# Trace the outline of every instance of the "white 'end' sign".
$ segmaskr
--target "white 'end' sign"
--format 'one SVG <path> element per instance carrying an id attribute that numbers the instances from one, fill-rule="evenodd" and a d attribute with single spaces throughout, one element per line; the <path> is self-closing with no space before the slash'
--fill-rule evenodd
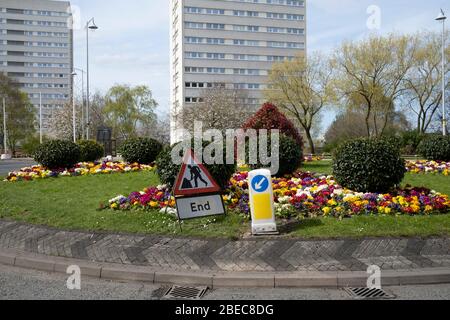
<path id="1" fill-rule="evenodd" d="M 199 218 L 209 216 L 217 215 L 221 215 L 225 214 L 225 210 L 221 195 L 210 195 L 195 197 L 176 198 L 177 209 L 180 220 Z"/>
<path id="2" fill-rule="evenodd" d="M 275 219 L 275 215 L 271 174 L 270 170 L 264 169 L 260 169 L 249 172 L 249 198 L 252 220 L 252 232 L 254 235 L 263 234 L 270 234 L 277 233 L 277 229 Z"/>

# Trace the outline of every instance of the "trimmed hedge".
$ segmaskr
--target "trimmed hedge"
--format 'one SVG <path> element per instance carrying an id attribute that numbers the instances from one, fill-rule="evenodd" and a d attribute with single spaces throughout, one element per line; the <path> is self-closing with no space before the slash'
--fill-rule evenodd
<path id="1" fill-rule="evenodd" d="M 162 150 L 158 156 L 156 160 L 157 172 L 162 183 L 168 185 L 172 187 L 178 174 L 180 170 L 181 166 L 173 163 L 171 155 L 172 150 L 179 147 L 180 143 L 178 143 L 171 147 L 167 147 Z M 225 158 L 226 152 L 226 146 L 224 146 L 223 155 L 224 153 L 224 164 L 215 164 L 211 165 L 207 164 L 204 164 L 205 166 L 212 176 L 221 187 L 223 190 L 227 187 L 230 177 L 236 172 L 237 168 L 236 164 L 231 164 L 233 165 L 226 164 Z M 203 149 L 208 146 L 211 142 L 202 141 Z M 184 155 L 181 150 L 179 156 L 182 158 Z M 191 146 L 193 146 L 193 141 L 191 141 Z"/>
<path id="2" fill-rule="evenodd" d="M 303 151 L 298 144 L 293 138 L 284 135 L 280 135 L 279 146 L 279 168 L 278 172 L 273 175 L 280 177 L 294 173 L 298 169 L 299 169 L 303 162 Z M 256 164 L 250 165 L 251 169 L 267 168 L 267 165 L 263 165 L 259 162 Z M 270 155 L 271 149 L 271 143 L 269 139 L 268 144 L 268 155 Z M 248 150 L 247 152 L 247 160 L 249 160 Z"/>
<path id="3" fill-rule="evenodd" d="M 444 161 L 450 161 L 450 136 L 433 135 L 424 139 L 419 145 L 418 150 L 419 154 L 426 158 L 427 160 Z"/>
<path id="4" fill-rule="evenodd" d="M 150 164 L 154 162 L 159 154 L 163 148 L 163 145 L 155 139 L 145 138 L 133 138 L 135 139 L 130 139 L 124 142 L 118 150 L 124 159 L 126 161 L 130 163 Z"/>
<path id="5" fill-rule="evenodd" d="M 344 143 L 336 149 L 333 158 L 333 170 L 336 181 L 344 187 L 359 192 L 386 192 L 395 186 L 401 183 L 406 172 L 405 164 L 405 160 L 401 158 L 400 152 L 390 143 L 383 140 L 367 139 L 356 139 Z"/>
<path id="6" fill-rule="evenodd" d="M 53 140 L 44 143 L 39 146 L 34 153 L 34 160 L 42 165 L 47 168 L 51 169 L 55 169 L 70 168 L 80 161 L 80 147 L 76 144 L 70 141 L 58 140 Z"/>
<path id="7" fill-rule="evenodd" d="M 78 142 L 78 146 L 80 147 L 80 161 L 83 162 L 94 162 L 104 156 L 104 147 L 95 141 L 89 140 L 83 140 Z"/>

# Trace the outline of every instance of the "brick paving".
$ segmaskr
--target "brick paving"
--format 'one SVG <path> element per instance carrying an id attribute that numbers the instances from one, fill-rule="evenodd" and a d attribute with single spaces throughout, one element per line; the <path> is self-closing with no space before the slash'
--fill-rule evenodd
<path id="1" fill-rule="evenodd" d="M 223 271 L 244 272 L 279 272 L 302 271 L 365 271 L 369 265 L 378 265 L 384 270 L 400 270 L 424 268 L 450 268 L 450 237 L 424 239 L 416 238 L 393 238 L 328 240 L 264 239 L 253 239 L 236 241 L 221 239 L 174 238 L 166 236 L 153 236 L 67 231 L 15 222 L 0 220 L 0 249 L 13 249 L 52 256 L 81 259 L 96 262 L 118 263 L 126 265 L 147 266 L 170 271 L 194 271 L 217 272 Z"/>

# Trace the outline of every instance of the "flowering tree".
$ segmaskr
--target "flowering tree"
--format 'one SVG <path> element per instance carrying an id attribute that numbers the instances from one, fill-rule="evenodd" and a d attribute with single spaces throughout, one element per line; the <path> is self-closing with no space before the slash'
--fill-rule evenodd
<path id="1" fill-rule="evenodd" d="M 48 130 L 48 137 L 56 139 L 73 141 L 73 107 L 72 103 L 66 103 L 60 108 L 56 108 L 52 110 Z M 75 114 L 76 134 L 77 140 L 82 139 L 82 103 L 79 101 L 75 101 Z"/>
<path id="2" fill-rule="evenodd" d="M 203 90 L 200 96 L 200 102 L 184 106 L 176 117 L 182 120 L 184 128 L 191 131 L 193 130 L 194 121 L 201 121 L 205 130 L 210 129 L 216 129 L 222 131 L 229 129 L 236 129 L 241 128 L 243 123 L 247 117 L 251 114 L 252 110 L 244 101 L 247 97 L 246 93 L 240 90 L 221 88 L 213 88 Z"/>

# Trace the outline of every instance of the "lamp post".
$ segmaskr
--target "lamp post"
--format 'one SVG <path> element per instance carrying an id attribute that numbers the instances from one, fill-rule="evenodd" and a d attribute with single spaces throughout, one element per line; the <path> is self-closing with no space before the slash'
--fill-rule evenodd
<path id="1" fill-rule="evenodd" d="M 81 127 L 82 137 L 84 140 L 85 134 L 85 101 L 84 82 L 84 76 L 86 72 L 83 69 L 74 67 L 74 70 L 79 71 L 82 73 L 82 99 L 81 118 Z"/>
<path id="2" fill-rule="evenodd" d="M 42 92 L 40 92 L 39 95 L 39 126 L 40 144 L 44 143 L 43 142 L 43 131 L 42 122 L 43 124 L 42 117 Z"/>
<path id="3" fill-rule="evenodd" d="M 72 114 L 73 138 L 73 142 L 76 143 L 76 115 L 75 96 L 74 91 L 72 88 Z M 74 70 L 71 74 L 72 78 L 72 86 L 74 86 L 74 78 L 77 74 Z"/>
<path id="4" fill-rule="evenodd" d="M 90 134 L 90 93 L 89 72 L 89 30 L 97 30 L 98 28 L 95 23 L 94 18 L 91 18 L 86 24 L 85 28 L 86 30 L 86 38 L 87 60 L 87 66 L 86 70 L 87 78 L 87 93 L 86 112 L 87 112 L 86 119 L 87 121 L 86 126 L 87 124 L 86 133 L 86 139 L 89 140 Z"/>
<path id="5" fill-rule="evenodd" d="M 443 135 L 446 136 L 447 134 L 447 129 L 446 127 L 447 123 L 446 116 L 445 95 L 445 21 L 447 18 L 444 12 L 441 8 L 441 11 L 436 19 L 436 21 L 442 21 L 443 30 L 442 33 L 442 104 L 443 120 L 442 118 L 443 131 Z"/>
<path id="6" fill-rule="evenodd" d="M 6 99 L 3 95 L 3 131 L 4 149 L 4 154 L 1 155 L 1 159 L 4 160 L 10 159 L 9 158 L 7 147 L 7 129 L 6 110 Z"/>

